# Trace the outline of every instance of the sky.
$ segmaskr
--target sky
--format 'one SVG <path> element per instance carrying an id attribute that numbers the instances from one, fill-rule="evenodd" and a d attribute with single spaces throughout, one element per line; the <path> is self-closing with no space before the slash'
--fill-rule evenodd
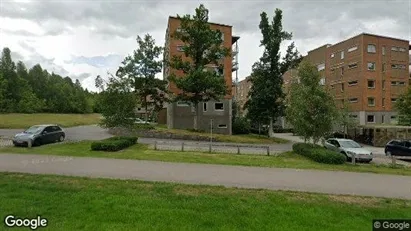
<path id="1" fill-rule="evenodd" d="M 277 7 L 283 11 L 283 29 L 292 33 L 293 38 L 282 45 L 282 52 L 293 40 L 300 53 L 304 55 L 309 51 L 325 44 L 333 44 L 363 32 L 411 40 L 411 0 L 325 1 L 306 0 L 306 1 L 285 0 L 257 1 L 243 1 L 211 0 L 207 1 L 185 0 L 136 0 L 132 1 L 118 0 L 113 1 L 103 0 L 63 0 L 59 1 L 33 0 L 0 0 L 0 47 L 10 47 L 14 61 L 22 60 L 29 68 L 38 63 L 50 72 L 80 80 L 83 86 L 92 91 L 96 90 L 93 82 L 97 75 L 107 77 L 107 72 L 115 73 L 121 61 L 137 47 L 136 39 L 137 35 L 151 34 L 158 45 L 163 46 L 168 17 L 195 13 L 195 8 L 202 3 L 208 8 L 210 21 L 233 26 L 233 34 L 241 37 L 239 41 L 239 68 L 238 75 L 239 81 L 250 75 L 253 63 L 257 61 L 263 52 L 260 46 L 261 33 L 258 27 L 261 12 L 266 12 L 271 20 Z M 163 78 L 160 72 L 156 77 Z"/>

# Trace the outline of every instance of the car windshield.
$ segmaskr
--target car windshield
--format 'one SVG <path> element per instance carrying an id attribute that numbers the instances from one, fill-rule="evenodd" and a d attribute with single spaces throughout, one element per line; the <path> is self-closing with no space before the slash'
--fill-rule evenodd
<path id="1" fill-rule="evenodd" d="M 350 141 L 350 140 L 348 141 L 339 141 L 339 142 L 341 146 L 341 147 L 348 148 L 361 148 L 361 145 L 360 145 L 354 141 Z"/>
<path id="2" fill-rule="evenodd" d="M 40 126 L 33 126 L 24 131 L 24 133 L 33 134 L 35 134 L 39 132 L 44 128 Z"/>

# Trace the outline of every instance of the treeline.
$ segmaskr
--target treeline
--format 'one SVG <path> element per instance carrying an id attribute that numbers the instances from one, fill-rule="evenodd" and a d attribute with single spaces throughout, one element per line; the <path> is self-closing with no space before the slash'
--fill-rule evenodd
<path id="1" fill-rule="evenodd" d="M 97 93 L 92 93 L 82 88 L 78 78 L 74 83 L 70 77 L 63 77 L 54 73 L 50 73 L 37 64 L 28 70 L 23 62 L 19 61 L 16 64 L 11 57 L 11 52 L 9 48 L 4 48 L 1 55 L 0 68 L 0 113 L 36 113 L 40 112 L 49 113 L 87 113 L 98 112 L 97 103 L 95 103 L 97 98 Z"/>

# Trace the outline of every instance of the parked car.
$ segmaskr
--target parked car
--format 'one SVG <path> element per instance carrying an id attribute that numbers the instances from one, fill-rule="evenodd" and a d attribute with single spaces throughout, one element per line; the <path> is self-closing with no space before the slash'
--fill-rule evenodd
<path id="1" fill-rule="evenodd" d="M 347 159 L 347 160 L 351 160 L 353 157 L 357 159 L 356 160 L 368 163 L 372 161 L 373 157 L 373 155 L 371 151 L 364 148 L 361 145 L 354 141 L 350 139 L 331 138 L 326 140 L 325 145 L 324 143 L 325 148 L 338 152 L 345 155 Z"/>
<path id="2" fill-rule="evenodd" d="M 15 146 L 28 146 L 28 143 L 30 140 L 33 146 L 38 146 L 51 143 L 64 141 L 65 137 L 65 133 L 63 129 L 59 126 L 54 124 L 50 124 L 46 125 L 35 125 L 22 132 L 15 135 L 12 141 Z"/>
<path id="3" fill-rule="evenodd" d="M 390 155 L 397 156 L 411 156 L 411 141 L 409 140 L 402 140 L 396 139 L 388 142 L 385 147 L 385 154 L 388 156 L 392 156 Z"/>

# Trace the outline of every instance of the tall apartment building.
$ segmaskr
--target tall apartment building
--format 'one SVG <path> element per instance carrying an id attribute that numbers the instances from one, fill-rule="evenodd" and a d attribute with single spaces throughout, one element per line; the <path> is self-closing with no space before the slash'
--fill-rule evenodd
<path id="1" fill-rule="evenodd" d="M 215 101 L 203 102 L 199 105 L 198 112 L 198 129 L 202 130 L 209 131 L 211 127 L 211 119 L 213 126 L 213 132 L 224 134 L 231 134 L 232 103 L 233 95 L 232 90 L 233 84 L 232 73 L 238 69 L 238 49 L 237 42 L 240 38 L 232 35 L 232 26 L 214 23 L 209 23 L 211 29 L 222 31 L 223 45 L 228 48 L 231 48 L 232 57 L 227 57 L 222 60 L 224 68 L 220 69 L 214 66 L 210 66 L 208 70 L 218 72 L 225 80 L 229 91 L 223 99 L 217 102 Z M 167 109 L 167 122 L 168 128 L 186 129 L 193 128 L 194 109 L 187 102 L 177 102 L 168 104 Z M 184 61 L 188 59 L 182 51 L 183 42 L 171 37 L 176 30 L 179 30 L 181 21 L 178 18 L 170 16 L 168 22 L 165 38 L 165 43 L 164 60 L 170 60 L 174 56 L 183 56 Z M 164 66 L 163 76 L 166 81 L 172 72 L 179 77 L 184 78 L 184 72 Z M 168 83 L 168 90 L 173 94 L 178 94 L 181 90 L 176 87 L 173 83 Z"/>
<path id="2" fill-rule="evenodd" d="M 236 97 L 236 101 L 239 107 L 240 113 L 240 114 L 244 114 L 244 108 L 245 104 L 247 101 L 249 92 L 251 88 L 252 83 L 249 81 L 250 77 L 250 75 L 243 80 L 239 81 L 237 85 L 237 89 L 235 97 Z"/>
<path id="3" fill-rule="evenodd" d="M 360 125 L 383 123 L 394 123 L 397 119 L 397 115 L 393 107 L 396 100 L 400 94 L 404 92 L 410 83 L 410 74 L 409 66 L 410 60 L 409 51 L 411 47 L 408 40 L 404 40 L 364 33 L 356 36 L 333 45 L 328 44 L 313 50 L 308 53 L 305 59 L 316 65 L 322 77 L 320 84 L 326 85 L 331 91 L 340 108 L 346 102 L 351 112 L 351 116 L 357 119 Z M 289 84 L 293 76 L 297 76 L 295 70 L 290 70 L 283 76 L 285 85 Z"/>

